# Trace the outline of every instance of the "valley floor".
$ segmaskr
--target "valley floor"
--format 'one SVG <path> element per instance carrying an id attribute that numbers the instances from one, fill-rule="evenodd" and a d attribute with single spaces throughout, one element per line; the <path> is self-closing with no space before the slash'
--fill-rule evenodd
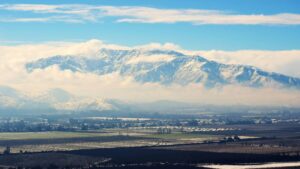
<path id="1" fill-rule="evenodd" d="M 107 129 L 99 131 L 57 132 L 36 132 L 0 133 L 0 146 L 3 152 L 9 147 L 11 153 L 0 155 L 0 168 L 14 168 L 22 166 L 28 168 L 40 167 L 43 168 L 65 168 L 69 167 L 78 168 L 187 168 L 212 168 L 239 167 L 235 165 L 263 164 L 276 163 L 275 167 L 281 164 L 286 166 L 282 168 L 296 168 L 300 166 L 287 166 L 292 163 L 297 165 L 300 160 L 300 134 L 298 131 L 298 124 L 273 125 L 207 125 L 204 129 L 199 128 L 195 131 L 185 132 L 173 129 L 173 133 L 157 133 L 156 129 L 146 128 L 116 129 Z M 239 138 L 232 139 L 234 135 Z"/>

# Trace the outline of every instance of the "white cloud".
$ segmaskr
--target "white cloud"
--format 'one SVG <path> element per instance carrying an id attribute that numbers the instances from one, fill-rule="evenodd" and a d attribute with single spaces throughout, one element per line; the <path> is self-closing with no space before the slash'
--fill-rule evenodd
<path id="1" fill-rule="evenodd" d="M 149 43 L 145 45 L 140 45 L 133 47 L 135 48 L 148 50 L 151 49 L 155 50 L 156 49 L 174 50 L 181 50 L 181 47 L 180 46 L 173 43 L 170 43 L 168 42 L 163 44 L 159 43 Z"/>
<path id="2" fill-rule="evenodd" d="M 1 5 L 0 7 L 7 10 L 15 10 L 28 11 L 45 12 L 45 11 L 48 12 L 54 12 L 58 7 L 59 6 L 51 5 L 34 4 L 18 4 L 14 5 Z"/>
<path id="3" fill-rule="evenodd" d="M 198 54 L 208 59 L 227 64 L 238 64 L 255 66 L 268 71 L 275 72 L 297 77 L 300 77 L 300 50 L 286 50 L 278 51 L 250 50 L 228 51 L 223 51 L 214 50 L 208 51 L 189 52 L 193 54 Z"/>
<path id="4" fill-rule="evenodd" d="M 155 83 L 147 83 L 143 84 L 137 83 L 131 76 L 123 77 L 116 73 L 100 76 L 90 73 L 83 73 L 67 71 L 62 71 L 56 66 L 49 67 L 43 70 L 36 70 L 29 74 L 24 67 L 25 62 L 56 55 L 75 55 L 93 57 L 98 50 L 102 48 L 131 49 L 137 48 L 141 49 L 165 47 L 168 46 L 168 50 L 172 46 L 179 50 L 177 45 L 173 45 L 153 44 L 136 47 L 130 47 L 107 44 L 99 40 L 93 40 L 85 42 L 55 42 L 39 44 L 33 44 L 9 46 L 0 46 L 1 55 L 0 56 L 0 70 L 1 74 L 0 79 L 0 85 L 7 85 L 29 93 L 40 93 L 51 88 L 62 88 L 76 95 L 105 98 L 115 98 L 130 101 L 144 101 L 167 100 L 172 100 L 201 103 L 206 104 L 227 104 L 272 105 L 299 106 L 300 90 L 277 89 L 269 88 L 256 89 L 239 86 L 228 86 L 221 88 L 207 89 L 200 84 L 192 84 L 185 86 L 176 85 L 166 86 Z M 299 51 L 199 51 L 181 51 L 194 54 L 200 53 L 209 58 L 228 63 L 237 64 L 250 62 L 261 66 L 261 68 L 271 69 L 277 72 L 281 70 L 293 73 L 295 69 L 298 73 L 300 68 L 297 64 L 293 65 L 290 63 L 299 63 Z M 280 58 L 284 58 L 281 63 Z"/>
<path id="5" fill-rule="evenodd" d="M 113 6 L 81 5 L 77 4 L 67 5 L 55 5 L 33 4 L 7 4 L 5 5 L 0 5 L 0 10 L 15 11 L 25 11 L 40 14 L 49 14 L 45 18 L 37 17 L 36 19 L 32 18 L 24 18 L 20 17 L 12 18 L 0 18 L 1 22 L 43 22 L 47 21 L 58 22 L 72 22 L 76 23 L 87 22 L 96 22 L 100 20 L 104 17 L 116 17 L 116 22 L 139 23 L 170 23 L 185 22 L 197 25 L 206 24 L 231 24 L 254 25 L 300 25 L 300 14 L 288 13 L 280 13 L 267 15 L 263 14 L 241 14 L 232 12 L 228 12 L 216 10 L 190 9 L 164 9 L 147 7 L 137 6 Z"/>
<path id="6" fill-rule="evenodd" d="M 120 22 L 126 22 L 149 23 L 168 23 L 185 22 L 189 22 L 195 24 L 244 24 L 248 25 L 265 24 L 300 24 L 300 15 L 296 14 L 285 13 L 281 13 L 272 15 L 254 14 L 244 14 L 230 13 L 222 11 L 212 10 L 185 9 L 163 9 L 143 7 L 102 7 L 101 9 L 105 11 L 104 15 L 113 16 L 118 16 L 122 18 L 117 20 Z"/>

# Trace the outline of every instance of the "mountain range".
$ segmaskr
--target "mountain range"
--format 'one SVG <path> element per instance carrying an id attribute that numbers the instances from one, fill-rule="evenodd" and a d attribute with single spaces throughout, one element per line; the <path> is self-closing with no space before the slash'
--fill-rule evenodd
<path id="1" fill-rule="evenodd" d="M 113 99 L 90 98 L 84 97 L 80 97 L 73 95 L 62 89 L 58 88 L 51 89 L 37 96 L 29 96 L 13 88 L 6 86 L 0 86 L 0 113 L 9 113 L 19 112 L 22 114 L 26 113 L 31 114 L 40 114 L 57 113 L 82 112 L 86 112 L 90 111 L 95 112 L 107 111 L 124 112 L 128 113 L 132 111 L 135 112 L 166 112 L 170 111 L 175 112 L 174 108 L 179 111 L 186 110 L 196 106 L 191 104 L 180 102 L 162 100 L 154 102 L 146 103 L 134 103 L 124 102 L 119 100 Z"/>
<path id="2" fill-rule="evenodd" d="M 158 50 L 134 49 L 126 50 L 101 48 L 96 54 L 90 55 L 68 55 L 66 56 L 60 55 L 44 58 L 29 62 L 24 66 L 29 74 L 37 69 L 45 69 L 52 66 L 56 66 L 63 70 L 85 73 L 93 73 L 100 76 L 113 73 L 117 73 L 123 76 L 131 76 L 139 83 L 159 83 L 166 86 L 173 84 L 185 85 L 192 84 L 202 84 L 208 88 L 220 87 L 228 85 L 236 84 L 253 88 L 271 87 L 290 88 L 300 89 L 300 79 L 272 72 L 268 72 L 252 66 L 240 65 L 230 65 L 216 62 L 197 55 L 189 55 L 173 50 Z M 176 107 L 186 109 L 194 106 L 188 104 L 165 101 L 159 101 L 155 103 L 134 105 L 117 100 L 107 99 L 77 97 L 62 89 L 57 88 L 49 90 L 37 96 L 28 96 L 8 86 L 0 86 L 0 110 L 8 110 L 6 109 L 21 110 L 60 111 L 93 111 L 116 110 L 128 110 L 133 107 L 137 110 L 155 110 L 165 110 Z"/>
<path id="3" fill-rule="evenodd" d="M 6 116 L 17 115 L 30 115 L 53 114 L 60 114 L 81 113 L 85 114 L 90 112 L 90 115 L 99 115 L 103 116 L 108 115 L 134 115 L 138 116 L 147 114 L 150 115 L 154 113 L 154 118 L 157 114 L 155 113 L 162 113 L 166 115 L 171 114 L 180 114 L 184 113 L 189 114 L 197 113 L 222 112 L 245 112 L 252 111 L 257 112 L 262 111 L 286 110 L 286 107 L 252 106 L 240 105 L 228 106 L 208 105 L 197 103 L 190 103 L 167 100 L 159 100 L 152 102 L 126 102 L 114 99 L 91 98 L 75 96 L 62 89 L 56 88 L 49 90 L 36 96 L 29 96 L 13 88 L 6 86 L 0 86 L 0 115 Z M 289 111 L 293 109 L 287 107 Z M 295 111 L 299 111 L 299 109 L 295 109 Z"/>
<path id="4" fill-rule="evenodd" d="M 118 102 L 114 100 L 94 98 L 84 98 L 75 96 L 62 89 L 57 88 L 49 90 L 37 96 L 28 96 L 22 93 L 17 90 L 10 87 L 4 86 L 0 86 L 0 110 L 29 110 L 27 111 L 34 110 L 34 111 L 39 110 L 48 112 L 51 111 L 87 111 L 91 110 L 93 111 L 114 110 L 118 110 L 121 104 L 117 104 Z"/>
<path id="5" fill-rule="evenodd" d="M 198 55 L 189 55 L 173 50 L 162 50 L 154 49 L 150 50 L 140 49 L 123 50 L 117 49 L 109 49 L 103 48 L 92 56 L 82 56 L 70 55 L 64 56 L 60 55 L 39 59 L 26 64 L 26 71 L 31 72 L 37 69 L 45 69 L 52 66 L 57 66 L 62 70 L 69 70 L 74 72 L 93 73 L 100 76 L 112 73 L 117 73 L 123 76 L 130 76 L 140 83 L 159 83 L 163 85 L 177 84 L 184 85 L 192 83 L 200 83 L 209 88 L 220 86 L 235 84 L 256 88 L 259 87 L 275 86 L 279 87 L 298 88 L 300 87 L 300 79 L 277 73 L 265 71 L 256 67 L 244 65 L 233 65 L 220 63 L 212 61 Z"/>

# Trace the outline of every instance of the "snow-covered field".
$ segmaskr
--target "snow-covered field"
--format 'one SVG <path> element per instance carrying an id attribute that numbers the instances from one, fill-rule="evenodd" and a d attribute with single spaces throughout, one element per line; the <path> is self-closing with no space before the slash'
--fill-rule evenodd
<path id="1" fill-rule="evenodd" d="M 205 165 L 201 165 L 199 166 L 209 168 L 216 169 L 255 169 L 272 168 L 276 168 L 293 167 L 300 167 L 300 162 L 282 162 L 278 163 L 271 163 L 257 164 L 253 164 L 235 165 L 223 165 L 213 164 Z"/>

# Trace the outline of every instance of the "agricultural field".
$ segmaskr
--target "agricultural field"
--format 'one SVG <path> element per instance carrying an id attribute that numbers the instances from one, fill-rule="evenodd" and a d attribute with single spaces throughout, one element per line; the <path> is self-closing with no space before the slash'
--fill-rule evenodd
<path id="1" fill-rule="evenodd" d="M 137 168 L 150 165 L 155 169 L 157 166 L 172 165 L 169 167 L 194 168 L 205 165 L 208 161 L 213 165 L 216 163 L 225 163 L 227 164 L 256 162 L 261 163 L 298 161 L 300 156 L 300 134 L 297 130 L 299 126 L 298 124 L 278 124 L 271 125 L 267 124 L 225 125 L 216 125 L 190 126 L 184 127 L 170 126 L 140 127 L 106 128 L 100 129 L 58 132 L 59 131 L 43 132 L 4 132 L 0 133 L 0 152 L 4 152 L 9 146 L 10 154 L 6 155 L 0 155 L 0 165 L 16 166 L 14 164 L 21 166 L 32 166 L 39 165 L 48 166 L 51 164 L 55 164 L 59 166 L 64 164 L 69 165 L 73 164 L 68 161 L 75 161 L 82 166 L 89 166 L 90 164 L 116 168 L 125 166 L 129 168 L 135 166 Z M 36 163 L 32 159 L 39 159 Z"/>
<path id="2" fill-rule="evenodd" d="M 104 131 L 73 132 L 43 132 L 5 133 L 0 133 L 0 151 L 4 151 L 7 146 L 9 146 L 11 150 L 11 153 L 30 152 L 57 151 L 67 151 L 85 149 L 105 148 L 126 147 L 153 146 L 169 145 L 182 144 L 197 143 L 201 143 L 205 141 L 217 141 L 223 137 L 219 135 L 208 135 L 187 133 L 183 133 L 179 132 L 168 134 L 159 134 L 154 131 L 136 130 L 113 129 Z"/>
<path id="3" fill-rule="evenodd" d="M 21 166 L 34 166 L 39 165 L 48 166 L 52 164 L 59 166 L 74 164 L 68 162 L 76 160 L 78 165 L 85 166 L 92 164 L 98 166 L 118 167 L 125 166 L 129 168 L 133 166 L 137 168 L 150 165 L 154 168 L 157 166 L 168 165 L 186 168 L 195 168 L 205 165 L 209 161 L 212 165 L 216 163 L 225 163 L 227 164 L 256 162 L 259 163 L 278 161 L 286 162 L 299 160 L 300 155 L 299 142 L 299 134 L 294 130 L 290 130 L 291 125 L 283 126 L 250 125 L 236 126 L 205 126 L 197 129 L 189 127 L 190 132 L 175 129 L 170 132 L 165 133 L 159 132 L 158 128 L 163 128 L 167 129 L 169 127 L 147 128 L 140 127 L 132 128 L 117 128 L 98 130 L 94 130 L 75 132 L 50 132 L 0 133 L 0 151 L 4 152 L 8 145 L 10 148 L 11 155 L 0 155 L 0 165 L 16 166 L 14 164 Z M 218 130 L 227 128 L 240 128 L 241 130 Z M 229 141 L 225 138 L 233 138 L 238 134 L 238 139 Z M 40 159 L 35 162 L 31 159 Z M 244 136 L 239 133 L 243 131 Z"/>
<path id="4" fill-rule="evenodd" d="M 106 136 L 110 136 L 115 135 L 114 133 L 88 132 L 8 132 L 4 133 L 0 133 L 0 140 L 19 140 L 38 139 L 49 139 L 68 138 L 80 138 L 93 137 Z"/>
<path id="5" fill-rule="evenodd" d="M 11 147 L 11 153 L 19 153 L 20 151 L 25 152 L 31 152 L 58 151 L 68 151 L 77 150 L 88 149 L 107 148 L 128 147 L 135 147 L 150 146 L 154 146 L 158 144 L 156 141 L 152 140 L 127 140 L 123 139 L 118 141 L 119 140 L 115 139 L 114 140 L 107 142 L 102 141 L 100 140 L 97 142 L 84 142 L 86 141 L 80 142 L 57 144 L 51 144 L 31 145 L 27 145 L 15 146 Z M 4 147 L 2 147 L 2 150 L 4 150 Z"/>
<path id="6" fill-rule="evenodd" d="M 205 141 L 217 141 L 223 138 L 221 135 L 206 135 L 202 134 L 186 133 L 172 133 L 170 134 L 153 134 L 145 135 L 144 137 L 148 138 L 157 139 L 161 140 L 163 142 L 167 142 L 171 143 L 168 145 L 176 144 L 174 143 L 178 144 L 197 143 L 201 143 Z"/>
<path id="7" fill-rule="evenodd" d="M 237 153 L 258 154 L 276 154 L 285 153 L 293 155 L 297 155 L 298 152 L 300 152 L 300 148 L 298 147 L 284 146 L 273 146 L 269 144 L 248 144 L 244 142 L 239 142 L 241 143 L 234 143 L 220 144 L 216 143 L 210 144 L 205 144 L 185 145 L 177 145 L 166 147 L 164 148 L 167 149 L 173 150 L 190 151 L 213 152 L 218 153 Z"/>

